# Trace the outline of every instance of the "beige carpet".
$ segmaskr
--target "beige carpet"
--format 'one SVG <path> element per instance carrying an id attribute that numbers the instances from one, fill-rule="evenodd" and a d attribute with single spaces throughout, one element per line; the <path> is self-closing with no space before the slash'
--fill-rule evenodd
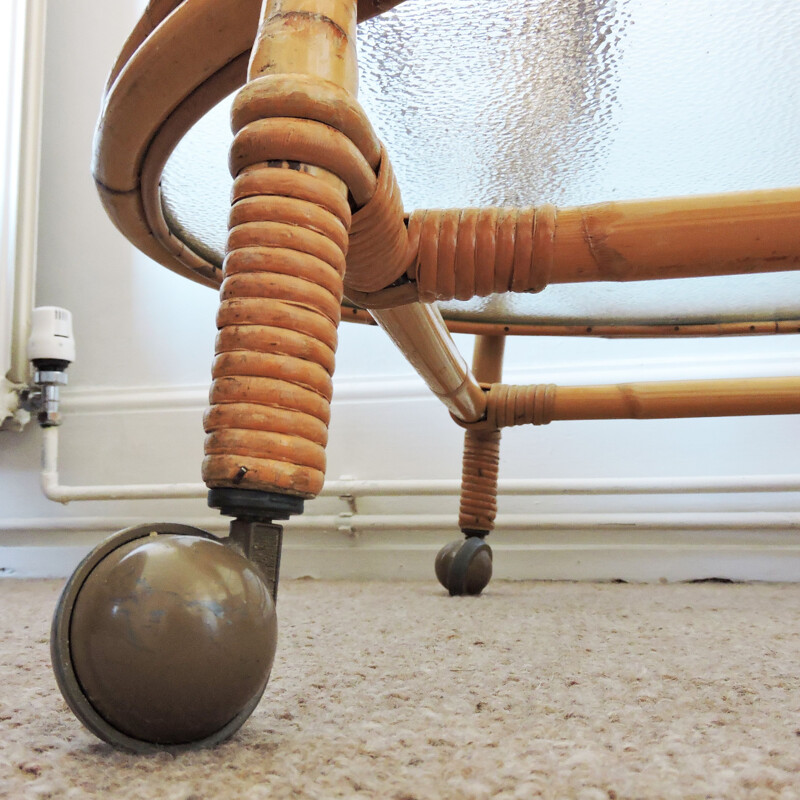
<path id="1" fill-rule="evenodd" d="M 84 731 L 63 704 L 49 669 L 48 628 L 58 583 L 0 581 L 3 635 L 0 698 L 0 796 L 15 798 L 155 798 L 173 800 L 208 798 L 389 798 L 395 800 L 461 798 L 800 798 L 800 585 L 603 585 L 556 583 L 494 583 L 481 599 L 450 599 L 433 584 L 284 582 L 280 600 L 281 639 L 272 680 L 260 708 L 234 739 L 212 751 L 139 757 L 116 752 Z"/>

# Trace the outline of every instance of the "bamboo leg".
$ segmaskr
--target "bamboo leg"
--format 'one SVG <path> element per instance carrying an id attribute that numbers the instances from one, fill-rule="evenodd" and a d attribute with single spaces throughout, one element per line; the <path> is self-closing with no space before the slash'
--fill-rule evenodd
<path id="1" fill-rule="evenodd" d="M 469 370 L 451 337 L 437 307 L 431 304 L 413 303 L 394 308 L 370 311 L 371 315 L 397 346 L 433 392 L 457 418 L 465 422 L 474 422 L 482 418 L 486 409 L 486 398 L 476 379 Z"/>
<path id="2" fill-rule="evenodd" d="M 487 586 L 492 574 L 492 551 L 484 539 L 493 528 L 496 511 L 497 484 L 499 461 L 500 429 L 467 429 L 465 433 L 459 520 L 459 526 L 466 538 L 449 543 L 439 551 L 435 564 L 436 577 L 451 595 L 478 595 Z M 505 335 L 477 335 L 475 342 L 472 371 L 477 381 L 488 384 L 501 381 Z"/>
<path id="3" fill-rule="evenodd" d="M 479 430 L 468 429 L 465 433 L 462 474 L 459 526 L 465 535 L 484 537 L 493 529 L 496 512 L 497 484 L 501 433 L 499 429 Z M 502 368 L 505 340 L 505 336 L 477 335 L 475 342 L 472 370 L 478 381 L 488 384 L 499 383 L 502 379 Z"/>
<path id="4" fill-rule="evenodd" d="M 206 437 L 203 478 L 211 490 L 208 502 L 230 515 L 273 518 L 302 510 L 302 500 L 317 495 L 324 481 L 328 420 L 350 215 L 346 183 L 324 168 L 291 160 L 297 132 L 306 122 L 288 119 L 277 133 L 272 121 L 246 112 L 259 90 L 259 80 L 278 74 L 306 75 L 333 83 L 354 94 L 358 88 L 355 44 L 356 0 L 266 0 L 248 71 L 249 82 L 234 100 L 233 119 L 246 121 L 236 133 L 230 160 L 236 171 L 218 323 L 219 330 L 210 396 L 211 406 L 205 417 Z"/>

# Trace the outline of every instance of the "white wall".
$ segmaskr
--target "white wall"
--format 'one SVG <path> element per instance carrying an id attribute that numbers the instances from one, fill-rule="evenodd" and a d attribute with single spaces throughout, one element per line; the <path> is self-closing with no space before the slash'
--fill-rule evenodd
<path id="1" fill-rule="evenodd" d="M 39 246 L 38 303 L 66 306 L 73 312 L 78 351 L 64 405 L 67 418 L 62 430 L 62 481 L 69 483 L 198 481 L 203 439 L 200 421 L 213 351 L 215 294 L 174 275 L 135 252 L 104 216 L 89 174 L 91 138 L 105 76 L 136 17 L 138 0 L 74 0 L 49 3 Z M 502 498 L 499 530 L 492 535 L 498 575 L 510 577 L 669 579 L 716 576 L 780 579 L 800 578 L 798 494 Z M 800 472 L 799 417 L 557 424 L 504 433 L 502 478 L 542 477 L 740 475 Z M 350 325 L 342 327 L 329 452 L 329 477 L 455 479 L 459 477 L 461 433 L 378 329 Z M 84 551 L 105 534 L 132 522 L 148 520 L 192 521 L 220 530 L 220 521 L 201 500 L 54 504 L 42 497 L 38 484 L 40 430 L 30 426 L 23 434 L 0 433 L 0 569 L 9 574 L 66 574 Z M 512 339 L 508 346 L 507 379 L 511 382 L 549 381 L 567 383 L 684 377 L 785 374 L 796 372 L 798 344 L 795 336 L 769 339 L 641 343 L 585 340 Z M 360 500 L 358 511 L 374 519 L 397 514 L 408 521 L 378 530 L 360 529 L 356 518 L 355 535 L 315 528 L 303 520 L 348 510 L 345 503 L 333 498 L 308 504 L 308 515 L 289 523 L 285 573 L 369 577 L 430 577 L 433 554 L 455 531 L 456 498 L 405 497 Z M 436 514 L 434 527 L 418 528 L 414 516 Z M 536 514 L 535 528 L 515 515 Z M 469 337 L 458 337 L 459 344 L 468 353 Z"/>

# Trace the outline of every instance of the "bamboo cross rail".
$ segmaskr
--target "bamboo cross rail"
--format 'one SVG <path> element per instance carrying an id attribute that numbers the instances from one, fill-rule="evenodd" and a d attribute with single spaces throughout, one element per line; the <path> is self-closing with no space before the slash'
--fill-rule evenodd
<path id="1" fill-rule="evenodd" d="M 474 423 L 459 422 L 465 428 L 493 430 L 524 424 L 544 425 L 557 420 L 646 419 L 784 414 L 800 414 L 800 377 L 772 377 L 767 378 L 646 382 L 591 386 L 559 386 L 548 384 L 514 386 L 497 383 L 487 388 L 487 410 L 484 419 Z"/>
<path id="2" fill-rule="evenodd" d="M 800 266 L 800 187 L 773 190 L 607 203 L 558 209 L 550 204 L 528 209 L 505 208 L 422 210 L 411 213 L 408 228 L 413 258 L 405 273 L 411 283 L 374 292 L 348 292 L 349 297 L 365 307 L 378 308 L 411 301 L 462 300 L 509 292 L 539 292 L 551 284 L 603 281 L 640 281 L 797 270 Z"/>

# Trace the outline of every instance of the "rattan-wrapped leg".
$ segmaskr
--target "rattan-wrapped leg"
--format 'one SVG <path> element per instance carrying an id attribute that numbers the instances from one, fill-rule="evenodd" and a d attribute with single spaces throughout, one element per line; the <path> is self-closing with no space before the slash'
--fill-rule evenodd
<path id="1" fill-rule="evenodd" d="M 499 465 L 501 432 L 497 430 L 465 430 L 459 521 L 459 527 L 466 536 L 477 536 L 484 537 L 493 530 L 497 509 L 497 485 Z"/>
<path id="2" fill-rule="evenodd" d="M 437 577 L 451 595 L 478 594 L 488 585 L 492 572 L 492 550 L 484 540 L 493 528 L 497 509 L 497 487 L 501 432 L 497 429 L 467 429 L 465 433 L 462 472 L 459 525 L 466 538 L 446 545 L 437 556 L 435 565 Z M 502 364 L 505 337 L 483 335 L 476 338 L 473 360 L 473 371 L 477 379 L 483 384 L 499 382 L 502 376 Z"/>
<path id="3" fill-rule="evenodd" d="M 230 162 L 235 179 L 218 322 L 219 327 L 210 394 L 211 406 L 205 417 L 206 438 L 203 477 L 210 490 L 209 502 L 230 515 L 273 520 L 302 509 L 302 500 L 315 496 L 322 488 L 338 323 L 351 215 L 346 182 L 325 168 L 331 147 L 346 148 L 350 143 L 326 125 L 303 118 L 270 118 L 263 95 L 274 90 L 275 76 L 311 76 L 355 93 L 357 77 L 355 50 L 356 3 L 352 0 L 271 0 L 267 2 L 249 68 L 249 81 L 234 101 L 232 116 L 236 127 Z"/>

